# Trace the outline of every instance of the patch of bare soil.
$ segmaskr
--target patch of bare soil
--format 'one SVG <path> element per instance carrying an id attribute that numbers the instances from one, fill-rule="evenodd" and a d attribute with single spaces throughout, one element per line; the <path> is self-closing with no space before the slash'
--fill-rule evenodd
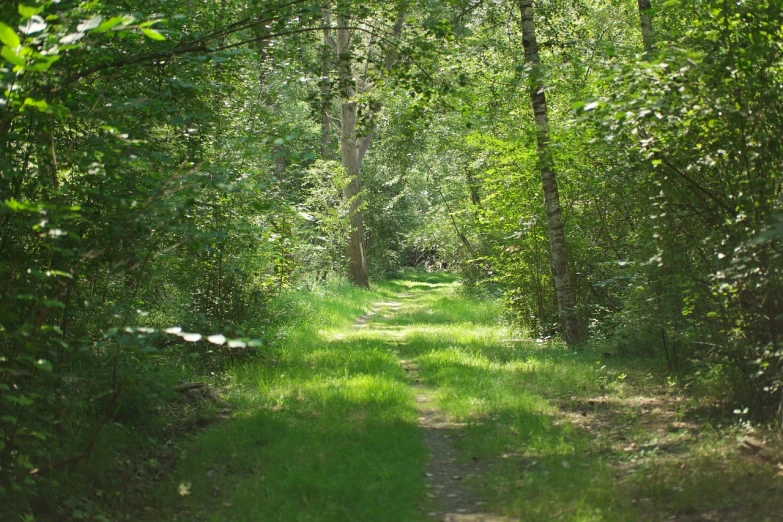
<path id="1" fill-rule="evenodd" d="M 702 430 L 701 424 L 687 421 L 684 415 L 685 406 L 683 398 L 661 392 L 641 396 L 619 397 L 615 396 L 581 397 L 573 397 L 568 401 L 560 401 L 559 405 L 563 421 L 579 427 L 586 432 L 613 442 L 614 448 L 627 452 L 636 448 L 636 443 L 630 441 L 630 431 L 642 432 L 658 440 L 657 446 L 664 449 L 675 440 L 680 444 L 685 439 L 696 439 Z"/>

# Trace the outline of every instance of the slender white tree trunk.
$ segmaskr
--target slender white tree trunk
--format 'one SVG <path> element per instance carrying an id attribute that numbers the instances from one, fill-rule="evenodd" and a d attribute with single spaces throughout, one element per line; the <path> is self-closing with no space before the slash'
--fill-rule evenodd
<path id="1" fill-rule="evenodd" d="M 534 22 L 533 0 L 521 0 L 519 3 L 522 19 L 523 42 L 525 51 L 525 60 L 530 69 L 529 93 L 534 114 L 537 133 L 538 161 L 543 187 L 550 251 L 550 263 L 558 304 L 564 339 L 569 346 L 575 346 L 584 340 L 584 330 L 575 308 L 575 302 L 568 261 L 567 248 L 556 177 L 551 148 L 546 98 L 540 66 L 540 60 Z"/>
<path id="2" fill-rule="evenodd" d="M 320 82 L 321 106 L 321 158 L 326 159 L 331 157 L 331 134 L 329 112 L 331 92 L 330 77 L 332 61 L 332 56 L 335 51 L 336 43 L 332 35 L 331 22 L 331 14 L 328 9 L 324 8 L 322 13 L 323 35 L 323 42 L 321 58 L 321 78 Z"/>

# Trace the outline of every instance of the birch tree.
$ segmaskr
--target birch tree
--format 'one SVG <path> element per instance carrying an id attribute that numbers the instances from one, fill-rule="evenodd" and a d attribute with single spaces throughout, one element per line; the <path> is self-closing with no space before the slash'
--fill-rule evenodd
<path id="1" fill-rule="evenodd" d="M 331 18 L 331 14 L 329 10 L 325 8 L 322 12 L 323 36 L 323 42 L 321 52 L 321 77 L 319 86 L 321 98 L 321 158 L 331 158 L 331 129 L 329 112 L 331 95 L 331 86 L 330 75 L 332 63 L 332 57 L 336 48 L 336 44 L 333 34 Z"/>
<path id="2" fill-rule="evenodd" d="M 556 176 L 551 148 L 547 105 L 535 28 L 533 0 L 521 0 L 519 4 L 522 20 L 523 43 L 525 51 L 525 61 L 529 69 L 529 94 L 534 115 L 537 134 L 538 162 L 543 187 L 549 239 L 550 265 L 553 277 L 564 339 L 569 346 L 577 345 L 584 340 L 584 331 L 579 317 L 575 309 L 575 302 L 569 267 L 567 248 Z"/>

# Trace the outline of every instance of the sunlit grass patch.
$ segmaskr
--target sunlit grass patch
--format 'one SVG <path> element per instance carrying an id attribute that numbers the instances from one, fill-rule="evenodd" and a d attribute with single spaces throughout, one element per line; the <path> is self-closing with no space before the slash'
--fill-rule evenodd
<path id="1" fill-rule="evenodd" d="M 683 458 L 667 463 L 661 454 L 649 456 L 649 464 L 626 466 L 631 456 L 616 442 L 624 437 L 655 447 L 656 434 L 647 432 L 644 425 L 637 426 L 637 411 L 657 403 L 648 395 L 659 392 L 665 381 L 660 361 L 607 356 L 596 346 L 573 351 L 553 342 L 544 343 L 512 338 L 511 332 L 503 327 L 492 306 L 482 306 L 474 301 L 469 305 L 450 290 L 440 289 L 407 305 L 396 317 L 383 323 L 398 326 L 405 333 L 404 343 L 395 348 L 401 356 L 417 363 L 421 380 L 435 389 L 436 403 L 456 420 L 467 423 L 459 442 L 463 459 L 499 463 L 482 479 L 486 496 L 507 512 L 524 520 L 623 521 L 658 518 L 648 510 L 658 505 L 661 513 L 682 513 L 705 510 L 705 502 L 697 500 L 702 490 L 719 491 L 718 495 L 731 498 L 730 488 L 737 485 L 738 472 L 719 488 L 721 459 L 714 454 L 700 458 L 697 444 L 686 440 L 683 452 L 704 463 L 689 479 L 679 479 L 677 466 L 683 466 Z M 592 415 L 609 406 L 619 408 L 598 431 L 589 431 L 590 425 L 572 424 L 559 410 L 569 405 L 585 409 L 576 415 Z M 651 464 L 667 468 L 666 481 L 658 471 L 648 480 L 644 478 Z M 631 502 L 636 497 L 652 499 L 641 502 Z"/>
<path id="2" fill-rule="evenodd" d="M 430 295 L 423 296 L 402 310 L 391 319 L 387 324 L 404 326 L 413 324 L 444 325 L 476 324 L 498 326 L 503 317 L 502 311 L 496 302 L 488 301 L 468 301 L 456 291 L 457 287 L 449 287 L 445 289 L 440 289 Z"/>
<path id="3" fill-rule="evenodd" d="M 389 333 L 374 329 L 358 330 L 352 325 L 378 301 L 390 300 L 394 293 L 381 285 L 371 292 L 338 285 L 316 293 L 288 296 L 282 305 L 301 312 L 301 318 L 281 331 L 279 344 L 267 364 L 236 367 L 233 378 L 240 390 L 235 397 L 239 408 L 233 421 L 212 428 L 194 444 L 176 478 L 177 483 L 189 483 L 189 496 L 177 496 L 174 482 L 162 502 L 175 518 L 188 519 L 190 512 L 207 511 L 211 520 L 421 520 L 419 506 L 425 497 L 422 470 L 426 454 L 417 425 L 412 391 L 385 340 Z"/>

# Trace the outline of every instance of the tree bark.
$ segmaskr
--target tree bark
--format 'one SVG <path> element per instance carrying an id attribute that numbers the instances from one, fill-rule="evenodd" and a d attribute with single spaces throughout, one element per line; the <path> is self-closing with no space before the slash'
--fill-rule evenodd
<path id="1" fill-rule="evenodd" d="M 326 159 L 331 156 L 331 134 L 329 114 L 329 110 L 331 94 L 330 75 L 332 62 L 331 60 L 332 54 L 335 50 L 336 44 L 332 35 L 331 22 L 331 14 L 328 9 L 324 8 L 322 13 L 323 35 L 323 43 L 321 59 L 322 62 L 320 88 L 321 100 L 321 158 Z"/>
<path id="2" fill-rule="evenodd" d="M 567 246 L 561 212 L 558 188 L 551 149 L 546 98 L 540 67 L 540 60 L 533 16 L 533 0 L 520 0 L 519 4 L 522 20 L 523 41 L 525 52 L 525 60 L 530 70 L 529 93 L 534 114 L 537 133 L 538 161 L 543 186 L 550 251 L 550 265 L 554 283 L 564 338 L 568 346 L 574 346 L 584 341 L 584 330 L 575 308 L 575 302 L 568 261 Z"/>
<path id="3" fill-rule="evenodd" d="M 349 216 L 348 275 L 350 282 L 359 287 L 369 287 L 366 252 L 366 244 L 363 226 L 361 168 L 365 154 L 369 149 L 375 133 L 375 115 L 382 109 L 382 103 L 376 102 L 371 104 L 369 117 L 370 123 L 365 134 L 357 137 L 356 127 L 357 121 L 357 106 L 355 98 L 355 80 L 351 60 L 351 32 L 347 28 L 350 22 L 346 14 L 342 13 L 338 15 L 336 33 L 336 50 L 338 62 L 338 76 L 340 87 L 341 109 L 341 161 L 349 180 L 343 196 L 349 203 Z M 398 38 L 402 31 L 405 11 L 403 5 L 393 27 L 392 34 L 394 38 Z M 384 56 L 383 67 L 388 71 L 392 68 L 395 57 L 393 50 L 389 49 Z"/>
<path id="4" fill-rule="evenodd" d="M 337 38 L 337 50 L 339 69 L 341 108 L 341 158 L 343 167 L 350 181 L 342 193 L 349 205 L 348 277 L 352 284 L 361 287 L 369 287 L 363 219 L 361 189 L 361 159 L 356 135 L 357 105 L 354 96 L 354 81 L 351 60 L 349 21 L 346 15 L 340 15 L 338 19 Z"/>
<path id="5" fill-rule="evenodd" d="M 655 40 L 652 22 L 652 9 L 650 0 L 638 0 L 638 6 L 640 18 L 641 31 L 645 53 L 650 53 L 654 50 L 655 44 Z"/>

